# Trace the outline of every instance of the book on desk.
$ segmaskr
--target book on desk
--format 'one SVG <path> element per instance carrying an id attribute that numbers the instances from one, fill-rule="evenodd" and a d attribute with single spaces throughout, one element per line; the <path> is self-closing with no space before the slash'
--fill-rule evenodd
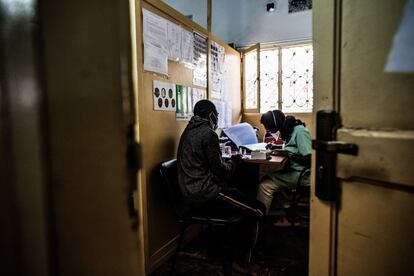
<path id="1" fill-rule="evenodd" d="M 246 155 L 251 159 L 255 159 L 264 160 L 268 159 L 271 153 L 266 148 L 267 143 L 259 142 L 256 132 L 250 124 L 246 123 L 240 123 L 222 130 L 223 132 L 235 146 L 237 151 L 242 152 Z"/>

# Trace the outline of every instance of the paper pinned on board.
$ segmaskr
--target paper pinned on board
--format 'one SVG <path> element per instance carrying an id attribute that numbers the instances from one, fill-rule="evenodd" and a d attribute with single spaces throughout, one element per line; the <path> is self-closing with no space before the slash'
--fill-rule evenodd
<path id="1" fill-rule="evenodd" d="M 154 80 L 153 81 L 153 109 L 155 110 L 166 111 L 171 111 L 175 112 L 176 110 L 176 97 L 175 84 Z"/>
<path id="2" fill-rule="evenodd" d="M 147 10 L 143 9 L 143 31 L 144 53 L 144 70 L 150 71 L 166 75 L 168 74 L 168 50 L 167 27 L 167 21 L 163 18 Z"/>
<path id="3" fill-rule="evenodd" d="M 399 72 L 403 73 L 414 72 L 414 0 L 409 0 L 406 5 L 404 14 L 402 19 L 398 30 L 394 37 L 392 46 L 389 54 L 387 63 L 385 67 L 385 72 Z"/>
<path id="4" fill-rule="evenodd" d="M 167 24 L 168 44 L 168 59 L 171 60 L 175 61 L 179 61 L 181 57 L 181 37 L 182 31 L 180 26 L 168 21 Z"/>
<path id="5" fill-rule="evenodd" d="M 193 44 L 194 36 L 193 38 L 193 33 L 182 28 L 181 39 L 181 63 L 185 64 L 188 68 L 193 68 L 193 53 L 194 49 Z"/>

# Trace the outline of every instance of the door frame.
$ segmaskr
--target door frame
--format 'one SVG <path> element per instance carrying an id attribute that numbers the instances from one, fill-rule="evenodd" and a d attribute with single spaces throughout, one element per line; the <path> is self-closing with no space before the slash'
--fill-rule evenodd
<path id="1" fill-rule="evenodd" d="M 313 133 L 316 133 L 316 110 L 330 109 L 339 112 L 340 100 L 340 62 L 341 40 L 341 0 L 330 1 L 328 0 L 315 0 L 312 13 L 314 64 L 314 90 L 319 92 L 314 93 L 313 128 Z M 336 270 L 337 220 L 338 210 L 336 202 L 325 201 L 320 199 L 315 196 L 315 180 L 312 176 L 311 183 L 310 228 L 309 255 L 309 275 L 330 275 L 336 275 Z M 312 175 L 316 174 L 315 165 L 315 152 L 312 153 Z"/>

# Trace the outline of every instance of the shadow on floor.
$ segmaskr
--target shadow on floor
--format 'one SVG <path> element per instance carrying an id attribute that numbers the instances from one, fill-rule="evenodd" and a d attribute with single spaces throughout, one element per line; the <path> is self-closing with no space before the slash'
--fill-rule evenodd
<path id="1" fill-rule="evenodd" d="M 302 222 L 301 226 L 293 228 L 289 227 L 275 227 L 273 224 L 275 217 L 270 217 L 265 227 L 265 242 L 261 254 L 257 255 L 255 262 L 267 267 L 270 271 L 270 275 L 275 276 L 296 276 L 307 275 L 308 271 L 308 252 L 309 230 L 306 221 Z M 234 259 L 235 250 L 232 250 L 233 245 L 219 241 L 220 246 L 209 246 L 217 242 L 212 240 L 212 234 L 207 232 L 202 232 L 196 239 L 182 248 L 179 254 L 174 275 L 231 275 L 230 270 L 230 264 L 232 259 Z M 170 260 L 163 265 L 151 274 L 153 276 L 170 275 Z"/>

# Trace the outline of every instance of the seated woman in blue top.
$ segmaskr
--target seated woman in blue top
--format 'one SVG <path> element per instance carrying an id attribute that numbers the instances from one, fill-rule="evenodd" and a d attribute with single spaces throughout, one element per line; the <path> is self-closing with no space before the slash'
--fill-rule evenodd
<path id="1" fill-rule="evenodd" d="M 281 151 L 280 154 L 288 157 L 288 162 L 283 170 L 270 173 L 263 179 L 259 185 L 257 193 L 257 199 L 265 205 L 266 209 L 266 214 L 268 213 L 275 193 L 282 188 L 292 189 L 297 184 L 299 177 L 303 169 L 310 167 L 311 157 L 311 137 L 309 131 L 301 121 L 292 116 L 286 116 L 281 110 L 273 110 L 263 114 L 261 118 L 261 122 L 269 133 L 275 133 L 279 131 L 281 136 L 285 143 L 285 151 Z M 303 179 L 303 181 L 309 181 L 309 179 Z"/>

